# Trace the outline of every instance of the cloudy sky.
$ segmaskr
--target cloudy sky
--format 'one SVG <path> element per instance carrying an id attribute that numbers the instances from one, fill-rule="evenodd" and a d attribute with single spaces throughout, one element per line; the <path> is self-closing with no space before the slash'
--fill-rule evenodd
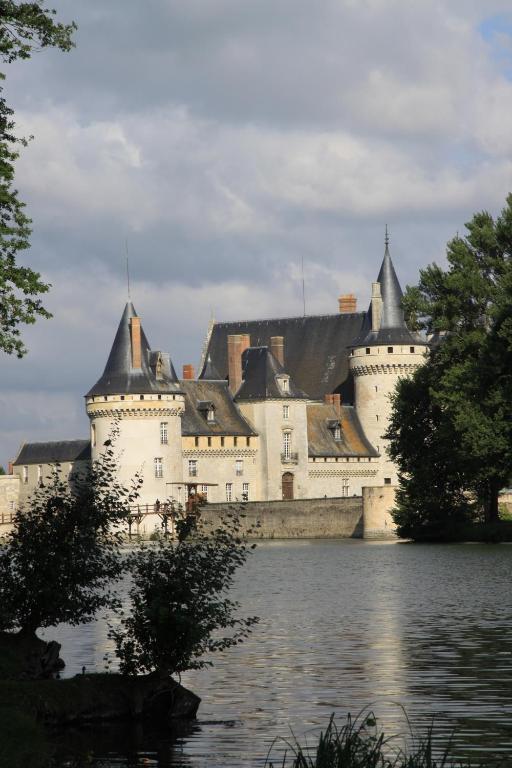
<path id="1" fill-rule="evenodd" d="M 89 436 L 82 396 L 102 372 L 126 298 L 125 241 L 130 255 L 133 300 L 153 348 L 170 351 L 176 366 L 198 361 L 209 320 L 301 315 L 302 311 L 300 264 L 304 261 L 308 313 L 334 313 L 339 292 L 354 291 L 365 306 L 382 257 L 385 222 L 390 226 L 392 255 L 403 284 L 416 282 L 420 266 L 444 259 L 444 245 L 478 209 L 498 212 L 512 186 L 512 17 L 509 0 L 115 0 L 61 0 L 55 4 L 62 19 L 77 21 L 76 49 L 68 54 L 42 50 L 31 61 L 8 66 L 5 94 L 16 110 L 19 130 L 36 137 L 17 164 L 17 185 L 34 221 L 33 246 L 24 259 L 54 285 L 46 303 L 55 316 L 25 331 L 29 353 L 23 361 L 2 356 L 0 388 L 0 464 L 14 456 L 21 441 Z"/>

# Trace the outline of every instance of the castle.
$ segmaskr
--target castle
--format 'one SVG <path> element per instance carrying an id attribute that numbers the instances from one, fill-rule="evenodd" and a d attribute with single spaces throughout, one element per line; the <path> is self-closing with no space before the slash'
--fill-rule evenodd
<path id="1" fill-rule="evenodd" d="M 211 324 L 197 379 L 192 366 L 183 366 L 183 377 L 179 380 L 168 352 L 152 350 L 132 302 L 125 306 L 103 374 L 84 397 L 90 424 L 90 440 L 22 444 L 6 482 L 0 484 L 0 524 L 13 512 L 48 475 L 56 461 L 70 477 L 99 455 L 115 424 L 119 431 L 115 444 L 121 482 L 127 484 L 137 472 L 144 476 L 139 508 L 148 512 L 139 519 L 146 534 L 162 524 L 156 512 L 167 499 L 183 504 L 198 492 L 209 502 L 292 500 L 360 496 L 363 487 L 396 485 L 396 469 L 387 456 L 384 437 L 390 413 L 390 396 L 399 377 L 408 376 L 424 362 L 428 347 L 426 339 L 408 329 L 401 306 L 402 291 L 389 252 L 387 237 L 385 253 L 367 311 L 357 311 L 354 295 L 340 296 L 337 314 Z"/>

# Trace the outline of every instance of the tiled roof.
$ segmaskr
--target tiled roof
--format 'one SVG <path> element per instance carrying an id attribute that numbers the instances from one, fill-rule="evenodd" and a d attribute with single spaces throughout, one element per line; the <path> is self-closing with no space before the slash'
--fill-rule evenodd
<path id="1" fill-rule="evenodd" d="M 186 436 L 217 435 L 229 435 L 252 436 L 257 434 L 243 417 L 233 401 L 227 382 L 202 380 L 182 380 L 179 387 L 185 393 L 185 410 L 182 420 L 182 435 Z M 210 402 L 214 408 L 215 420 L 210 422 L 207 419 L 207 410 L 203 410 L 201 403 Z"/>
<path id="2" fill-rule="evenodd" d="M 60 462 L 88 461 L 91 457 L 91 445 L 89 440 L 71 440 L 65 441 L 27 443 L 23 444 L 14 463 L 16 465 L 45 464 Z"/>
<path id="3" fill-rule="evenodd" d="M 354 406 L 341 406 L 339 413 L 335 405 L 320 403 L 307 404 L 308 446 L 308 452 L 311 457 L 378 457 L 378 453 L 371 445 L 365 437 Z M 341 440 L 335 440 L 332 427 L 335 422 L 341 425 Z"/>
<path id="4" fill-rule="evenodd" d="M 307 398 L 307 395 L 296 387 L 293 380 L 267 347 L 250 347 L 242 354 L 242 383 L 235 397 L 236 401 L 268 399 L 299 399 Z M 284 390 L 279 384 L 279 378 L 284 376 L 288 379 L 288 389 Z"/>

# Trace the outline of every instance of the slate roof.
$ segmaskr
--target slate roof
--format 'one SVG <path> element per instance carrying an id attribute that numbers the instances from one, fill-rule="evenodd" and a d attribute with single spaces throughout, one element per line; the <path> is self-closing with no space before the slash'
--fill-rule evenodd
<path id="1" fill-rule="evenodd" d="M 269 348 L 265 347 L 250 347 L 243 352 L 242 359 L 242 383 L 235 397 L 236 401 L 271 399 L 302 399 L 307 398 L 306 394 L 296 386 L 286 370 L 273 355 Z M 284 391 L 278 382 L 278 377 L 285 374 L 288 378 L 288 390 Z"/>
<path id="2" fill-rule="evenodd" d="M 89 440 L 70 440 L 63 441 L 28 443 L 23 444 L 13 465 L 48 464 L 59 462 L 89 461 L 91 457 L 91 444 Z"/>
<path id="3" fill-rule="evenodd" d="M 138 316 L 132 303 L 128 301 L 121 318 L 105 369 L 101 377 L 89 391 L 85 397 L 100 395 L 121 394 L 178 393 L 179 389 L 177 377 L 168 353 L 158 353 L 151 351 L 150 346 L 142 328 L 141 329 L 141 369 L 132 368 L 131 342 L 130 319 Z M 162 369 L 160 378 L 156 376 L 156 365 L 159 357 Z"/>
<path id="4" fill-rule="evenodd" d="M 376 281 L 380 282 L 382 301 L 382 311 L 379 331 L 375 332 L 371 330 L 371 305 L 368 311 L 368 317 L 365 327 L 367 331 L 362 333 L 357 339 L 353 341 L 352 346 L 372 346 L 394 344 L 416 345 L 420 344 L 425 345 L 425 340 L 418 334 L 409 330 L 405 322 L 404 314 L 401 304 L 403 293 L 390 256 L 388 245 L 386 240 L 385 255 Z"/>
<path id="5" fill-rule="evenodd" d="M 182 380 L 179 386 L 185 395 L 185 410 L 182 420 L 182 435 L 187 436 L 233 435 L 238 436 L 253 436 L 257 434 L 250 425 L 243 417 L 233 401 L 227 382 L 221 381 L 193 380 Z M 199 410 L 200 404 L 206 402 L 212 403 L 215 413 L 215 422 L 207 422 L 206 410 Z"/>
<path id="6" fill-rule="evenodd" d="M 284 366 L 298 388 L 314 399 L 322 399 L 325 393 L 341 392 L 345 402 L 353 402 L 353 382 L 348 376 L 348 347 L 367 325 L 368 320 L 366 312 L 342 314 L 220 323 L 214 324 L 208 345 L 207 354 L 222 378 L 227 378 L 228 373 L 227 350 L 227 336 L 231 334 L 249 334 L 252 347 L 270 346 L 270 337 L 275 336 L 284 336 Z"/>
<path id="7" fill-rule="evenodd" d="M 223 380 L 223 378 L 212 362 L 211 356 L 209 353 L 206 357 L 202 370 L 198 378 L 202 380 L 212 380 L 216 381 Z"/>
<path id="8" fill-rule="evenodd" d="M 378 457 L 378 453 L 365 437 L 354 406 L 342 405 L 339 414 L 335 405 L 321 403 L 307 404 L 308 449 L 309 457 Z M 336 422 L 341 424 L 341 440 L 334 440 L 333 430 L 329 428 L 329 422 Z"/>

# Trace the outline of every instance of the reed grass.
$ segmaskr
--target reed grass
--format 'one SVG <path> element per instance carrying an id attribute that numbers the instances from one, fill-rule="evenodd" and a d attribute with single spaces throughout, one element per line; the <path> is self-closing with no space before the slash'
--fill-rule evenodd
<path id="1" fill-rule="evenodd" d="M 402 746 L 403 738 L 396 736 L 385 737 L 384 732 L 380 731 L 374 714 L 365 711 L 353 719 L 349 714 L 345 723 L 339 726 L 332 715 L 325 731 L 321 733 L 316 746 L 301 745 L 294 735 L 291 740 L 279 739 L 273 743 L 265 764 L 269 768 L 491 768 L 498 768 L 505 763 L 497 761 L 476 764 L 469 761 L 451 759 L 450 754 L 451 744 L 439 755 L 434 748 L 434 729 L 432 725 L 424 735 L 419 737 L 411 732 L 407 740 L 409 746 Z M 272 762 L 271 754 L 277 744 L 284 744 L 286 748 L 285 754 L 278 763 Z"/>

